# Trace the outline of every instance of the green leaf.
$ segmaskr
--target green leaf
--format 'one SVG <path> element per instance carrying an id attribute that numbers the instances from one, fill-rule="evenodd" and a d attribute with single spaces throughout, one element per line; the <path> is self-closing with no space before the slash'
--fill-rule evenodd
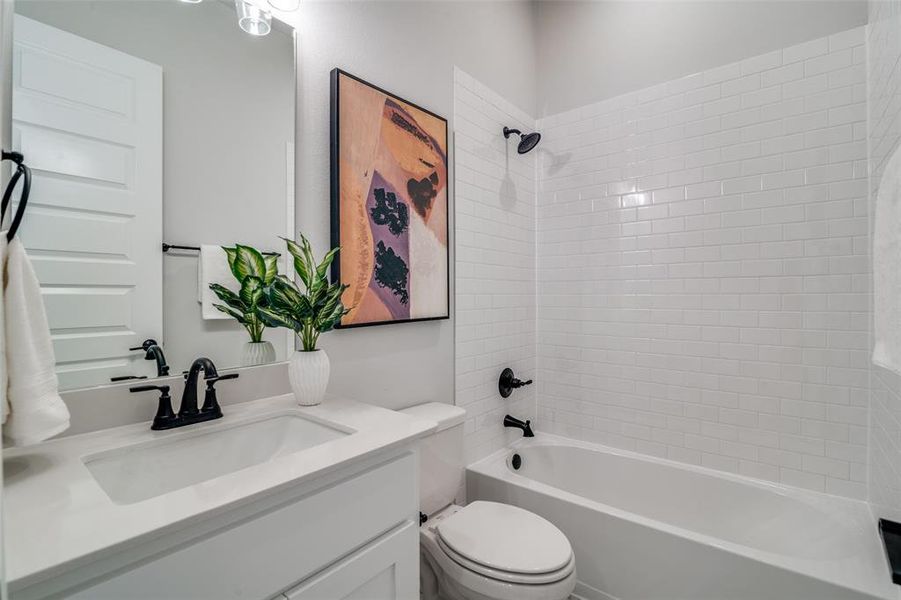
<path id="1" fill-rule="evenodd" d="M 278 274 L 278 261 L 281 255 L 277 254 L 268 254 L 264 256 L 264 260 L 266 269 L 263 281 L 263 285 L 270 285 L 274 280 Z"/>
<path id="2" fill-rule="evenodd" d="M 341 303 L 341 297 L 346 287 L 340 284 L 332 284 L 322 296 L 321 304 L 316 308 L 317 314 L 329 314 L 334 310 L 335 306 Z"/>
<path id="3" fill-rule="evenodd" d="M 213 304 L 213 306 L 223 313 L 227 314 L 236 320 L 242 325 L 246 325 L 248 321 L 245 317 L 245 314 L 226 306 L 218 304 Z"/>
<path id="4" fill-rule="evenodd" d="M 327 281 L 317 279 L 309 293 L 309 298 L 311 306 L 316 310 L 320 310 L 326 299 L 326 295 L 328 288 Z"/>
<path id="5" fill-rule="evenodd" d="M 311 273 L 311 283 L 309 287 L 315 286 L 321 278 L 318 275 L 316 263 L 309 240 L 301 233 L 301 243 L 302 247 L 307 270 Z"/>
<path id="6" fill-rule="evenodd" d="M 316 324 L 317 331 L 326 332 L 332 330 L 334 327 L 347 312 L 343 304 L 339 302 L 333 306 L 329 312 L 323 312 Z"/>
<path id="7" fill-rule="evenodd" d="M 295 270 L 305 287 L 309 288 L 311 284 L 312 271 L 308 268 L 303 248 L 294 241 L 287 238 L 282 238 L 286 243 L 289 253 L 294 257 L 294 266 Z"/>
<path id="8" fill-rule="evenodd" d="M 264 292 L 263 284 L 260 278 L 253 276 L 248 276 L 243 280 L 240 292 L 240 298 L 248 308 L 248 312 L 252 312 L 255 308 L 263 296 Z"/>
<path id="9" fill-rule="evenodd" d="M 240 297 L 232 291 L 219 284 L 213 283 L 208 287 L 215 293 L 217 297 L 230 307 L 241 312 L 246 311 L 247 307 Z"/>
<path id="10" fill-rule="evenodd" d="M 233 274 L 235 269 L 234 265 L 237 254 L 237 249 L 234 247 L 227 247 L 223 246 L 221 247 L 226 254 L 229 267 Z"/>
<path id="11" fill-rule="evenodd" d="M 238 281 L 243 283 L 244 279 L 249 276 L 259 277 L 262 281 L 265 277 L 267 269 L 263 256 L 259 251 L 251 247 L 238 244 L 236 247 L 236 255 L 234 261 L 230 266 L 233 274 Z"/>
<path id="12" fill-rule="evenodd" d="M 324 278 L 327 276 L 328 270 L 340 248 L 336 247 L 329 251 L 325 256 L 320 264 L 316 268 L 318 278 Z"/>
<path id="13" fill-rule="evenodd" d="M 292 312 L 295 306 L 299 304 L 303 299 L 303 295 L 297 288 L 295 284 L 286 278 L 279 277 L 266 289 L 267 298 L 271 307 L 286 312 Z"/>
<path id="14" fill-rule="evenodd" d="M 302 248 L 305 258 L 311 263 L 315 265 L 315 261 L 313 257 L 312 251 L 312 247 L 308 239 L 303 233 L 300 233 L 300 244 Z"/>
<path id="15" fill-rule="evenodd" d="M 257 316 L 269 327 L 284 327 L 292 330 L 296 332 L 303 328 L 303 323 L 298 321 L 288 314 L 266 307 L 258 307 L 256 311 Z"/>

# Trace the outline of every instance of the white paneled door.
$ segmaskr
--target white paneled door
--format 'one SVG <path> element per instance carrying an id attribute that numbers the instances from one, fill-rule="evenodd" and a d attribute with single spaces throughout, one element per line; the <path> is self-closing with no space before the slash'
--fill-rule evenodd
<path id="1" fill-rule="evenodd" d="M 19 234 L 38 273 L 52 333 L 61 387 L 68 388 L 100 384 L 117 375 L 155 374 L 153 362 L 144 361 L 142 353 L 128 351 L 148 337 L 162 340 L 162 69 L 154 64 L 16 14 L 14 25 L 13 108 L 13 145 L 23 153 L 34 174 L 32 194 Z"/>

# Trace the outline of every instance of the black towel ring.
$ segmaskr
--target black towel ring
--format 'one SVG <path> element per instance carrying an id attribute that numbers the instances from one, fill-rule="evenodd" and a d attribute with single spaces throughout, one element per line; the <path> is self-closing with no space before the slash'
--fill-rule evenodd
<path id="1" fill-rule="evenodd" d="M 22 154 L 17 152 L 10 152 L 2 151 L 2 156 L 0 160 L 11 160 L 17 164 L 16 170 L 11 178 L 3 195 L 0 205 L 0 222 L 1 224 L 11 200 L 13 191 L 20 179 L 24 176 L 23 184 L 17 209 L 10 224 L 10 228 L 7 233 L 7 242 L 11 241 L 15 236 L 24 215 L 27 204 L 31 186 L 31 171 L 24 163 L 24 158 Z"/>

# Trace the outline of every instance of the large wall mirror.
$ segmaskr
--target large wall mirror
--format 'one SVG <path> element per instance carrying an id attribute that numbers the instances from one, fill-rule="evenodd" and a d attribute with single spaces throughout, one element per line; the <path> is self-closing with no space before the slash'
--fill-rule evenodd
<path id="1" fill-rule="evenodd" d="M 15 0 L 12 128 L 13 148 L 22 151 L 35 177 L 26 215 L 19 233 L 39 277 L 51 329 L 61 390 L 158 376 L 162 370 L 143 342 L 155 339 L 173 376 L 199 356 L 208 356 L 221 368 L 286 358 L 293 339 L 282 330 L 268 330 L 264 336 L 275 352 L 262 357 L 247 353 L 248 334 L 235 320 L 205 309 L 201 299 L 204 283 L 212 280 L 234 288 L 230 275 L 192 249 L 164 248 L 165 244 L 192 247 L 243 244 L 274 253 L 285 247 L 279 236 L 293 236 L 295 58 L 293 30 L 274 21 L 268 36 L 252 36 L 239 28 L 234 2 L 211 0 L 195 4 L 176 0 Z"/>

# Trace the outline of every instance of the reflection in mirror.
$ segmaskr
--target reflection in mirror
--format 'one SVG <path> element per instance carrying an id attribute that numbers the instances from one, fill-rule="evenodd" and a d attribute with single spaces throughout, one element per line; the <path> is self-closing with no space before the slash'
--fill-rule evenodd
<path id="1" fill-rule="evenodd" d="M 266 329 L 260 339 L 266 343 L 250 347 L 248 329 L 211 305 L 220 301 L 207 290 L 211 282 L 238 291 L 221 246 L 245 244 L 266 253 L 284 248 L 279 236 L 293 236 L 294 46 L 292 30 L 274 21 L 269 36 L 255 37 L 239 29 L 234 4 L 216 0 L 200 3 L 155 0 L 99 1 L 18 0 L 14 6 L 13 147 L 24 153 L 35 175 L 28 213 L 19 234 L 33 262 L 41 284 L 52 333 L 61 390 L 184 371 L 197 356 L 208 356 L 221 368 L 285 359 L 292 341 L 288 332 Z M 175 245 L 163 253 L 164 242 Z"/>

